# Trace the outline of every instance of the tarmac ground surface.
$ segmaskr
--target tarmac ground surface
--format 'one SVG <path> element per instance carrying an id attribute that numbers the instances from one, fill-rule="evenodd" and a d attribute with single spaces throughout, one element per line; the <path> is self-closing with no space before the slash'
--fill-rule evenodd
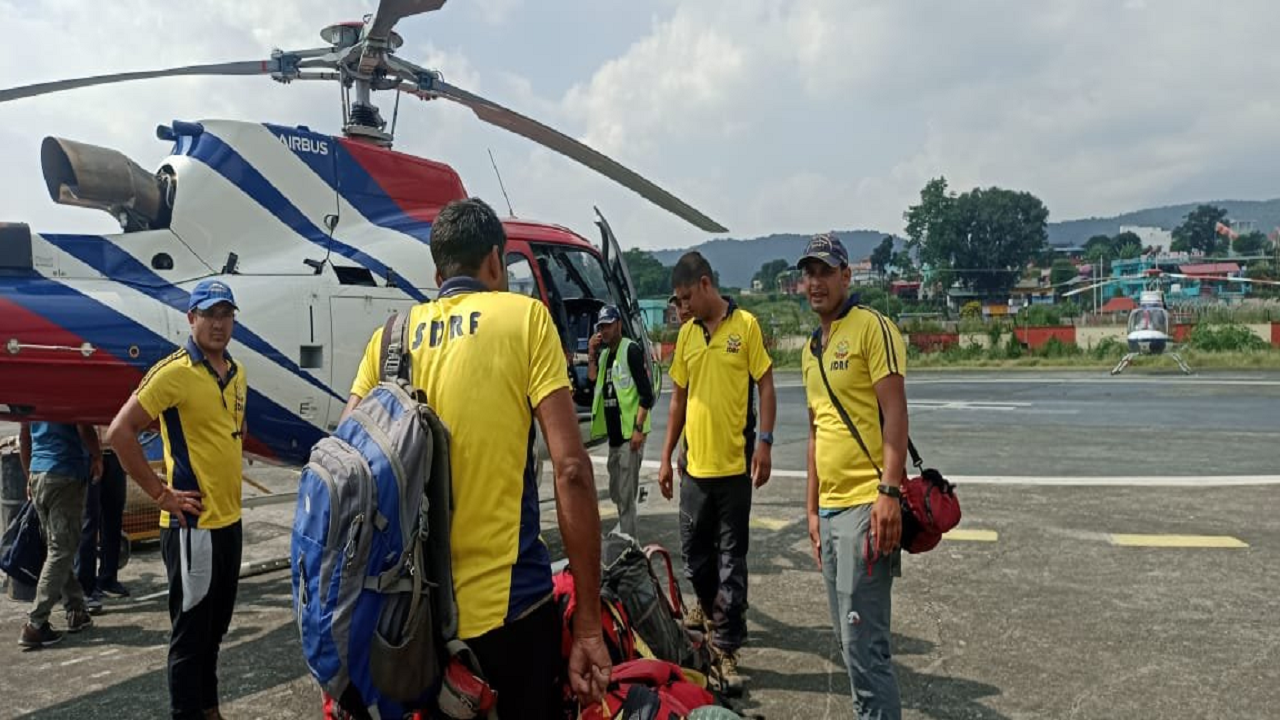
<path id="1" fill-rule="evenodd" d="M 958 481 L 965 520 L 931 553 L 906 557 L 894 590 L 893 653 L 906 719 L 991 720 L 1043 718 L 1273 718 L 1280 703 L 1280 521 L 1273 510 L 1280 505 L 1280 373 L 1201 374 L 1190 377 L 1130 370 L 1117 378 L 1095 373 L 918 373 L 909 382 L 912 434 L 927 462 Z M 798 375 L 781 375 L 773 479 L 754 496 L 750 556 L 750 640 L 741 657 L 748 690 L 738 708 L 766 718 L 852 717 L 849 683 L 835 646 L 823 583 L 808 548 L 802 499 L 806 411 Z M 133 597 L 108 601 L 92 628 L 43 651 L 23 651 L 16 641 L 28 604 L 0 597 L 0 625 L 11 634 L 0 646 L 0 718 L 154 718 L 167 714 L 166 658 L 168 627 L 163 567 L 156 543 L 141 543 L 120 575 Z M 227 718 L 318 718 L 320 695 L 301 658 L 286 567 L 242 578 L 236 614 L 220 660 L 222 711 Z M 288 555 L 296 471 L 249 463 L 244 557 L 246 569 L 273 568 Z M 657 494 L 654 468 L 665 429 L 665 401 L 656 410 L 654 431 L 647 444 L 641 541 L 662 543 L 679 559 L 677 506 Z M 562 556 L 548 473 L 542 487 L 544 536 L 555 558 Z M 615 516 L 603 462 L 594 465 L 606 531 Z"/>

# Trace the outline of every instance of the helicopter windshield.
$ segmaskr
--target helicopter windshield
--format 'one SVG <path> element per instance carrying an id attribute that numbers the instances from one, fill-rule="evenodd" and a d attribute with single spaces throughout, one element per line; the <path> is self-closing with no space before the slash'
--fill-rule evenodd
<path id="1" fill-rule="evenodd" d="M 553 282 L 559 289 L 564 300 L 583 299 L 595 299 L 604 302 L 614 302 L 611 295 L 600 260 L 594 255 L 584 250 L 566 249 L 556 249 L 551 252 L 547 266 Z"/>
<path id="2" fill-rule="evenodd" d="M 1128 332 L 1145 331 L 1155 331 L 1164 334 L 1168 334 L 1168 315 L 1165 309 L 1157 307 L 1143 307 L 1133 311 L 1130 316 L 1128 326 Z"/>

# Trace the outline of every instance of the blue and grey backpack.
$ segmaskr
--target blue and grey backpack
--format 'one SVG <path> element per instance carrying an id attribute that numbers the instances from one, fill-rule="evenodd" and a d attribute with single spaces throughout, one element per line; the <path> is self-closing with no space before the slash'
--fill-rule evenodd
<path id="1" fill-rule="evenodd" d="M 397 314 L 388 319 L 382 334 L 380 382 L 330 435 L 316 443 L 301 475 L 291 541 L 293 604 L 307 667 L 326 693 L 350 712 L 377 718 L 399 718 L 411 710 L 429 706 L 436 698 L 457 629 L 457 614 L 450 565 L 449 536 L 452 505 L 448 430 L 409 380 L 406 319 Z"/>

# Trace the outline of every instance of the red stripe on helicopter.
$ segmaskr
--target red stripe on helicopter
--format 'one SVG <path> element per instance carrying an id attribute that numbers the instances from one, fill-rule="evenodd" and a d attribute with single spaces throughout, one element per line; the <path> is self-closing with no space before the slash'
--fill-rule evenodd
<path id="1" fill-rule="evenodd" d="M 108 425 L 136 387 L 144 374 L 141 369 L 97 346 L 87 358 L 80 350 L 86 343 L 85 339 L 19 304 L 0 297 L 0 316 L 3 320 L 4 349 L 0 351 L 0 403 L 34 408 L 34 414 L 24 418 L 41 421 Z M 273 461 L 277 454 L 250 434 L 245 439 L 245 452 Z M 12 340 L 20 344 L 16 353 L 9 350 L 7 344 Z M 24 419 L 10 414 L 9 420 Z"/>
<path id="2" fill-rule="evenodd" d="M 377 184 L 385 195 L 409 217 L 420 222 L 431 223 L 441 207 L 454 200 L 468 197 L 465 188 L 459 176 L 450 166 L 340 137 L 338 142 Z"/>

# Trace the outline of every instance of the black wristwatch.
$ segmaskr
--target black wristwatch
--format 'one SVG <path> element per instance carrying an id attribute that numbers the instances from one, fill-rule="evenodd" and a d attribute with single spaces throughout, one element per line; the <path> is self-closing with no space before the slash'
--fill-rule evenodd
<path id="1" fill-rule="evenodd" d="M 895 498 L 901 498 L 901 489 L 897 486 L 892 486 L 882 483 L 877 486 L 878 493 Z"/>

